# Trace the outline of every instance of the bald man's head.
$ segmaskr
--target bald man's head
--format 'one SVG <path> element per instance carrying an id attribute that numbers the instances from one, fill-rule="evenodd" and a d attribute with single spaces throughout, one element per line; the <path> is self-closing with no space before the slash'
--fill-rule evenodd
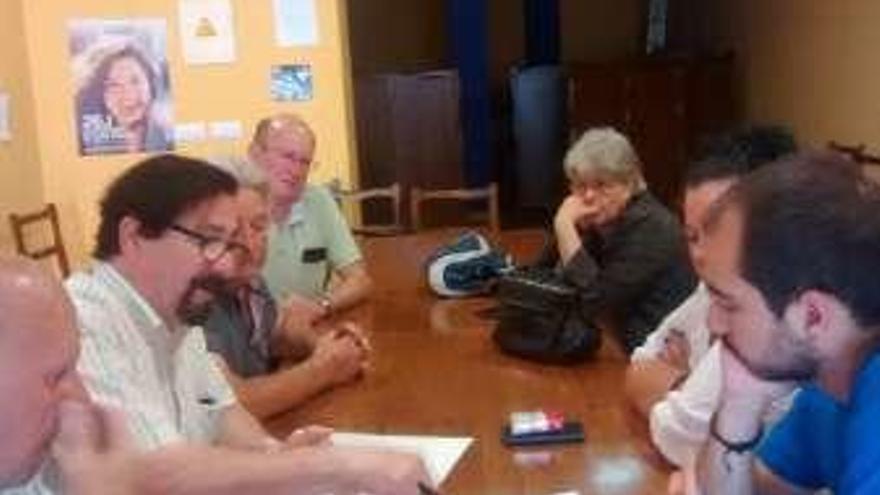
<path id="1" fill-rule="evenodd" d="M 304 120 L 295 114 L 283 113 L 261 120 L 257 125 L 249 150 L 251 160 L 260 166 L 269 178 L 270 190 L 270 199 L 275 206 L 285 207 L 291 205 L 299 200 L 305 187 L 314 157 L 316 141 L 315 134 Z"/>
<path id="2" fill-rule="evenodd" d="M 23 316 L 20 310 L 29 311 L 40 307 L 34 303 L 45 303 L 46 299 L 63 296 L 64 291 L 57 279 L 44 269 L 35 261 L 29 259 L 17 257 L 0 257 L 0 312 L 5 315 L 9 315 L 15 318 L 17 314 Z M 0 319 L 0 335 L 7 333 L 7 326 L 11 325 L 9 317 Z"/>
<path id="3" fill-rule="evenodd" d="M 314 146 L 316 141 L 314 132 L 304 119 L 297 115 L 292 113 L 280 113 L 269 117 L 262 119 L 257 123 L 251 143 L 251 147 L 258 147 L 265 148 L 268 141 L 281 135 L 292 134 L 307 140 Z"/>
<path id="4" fill-rule="evenodd" d="M 79 348 L 73 308 L 58 280 L 32 261 L 19 258 L 0 258 L 0 370 L 0 455 L 0 487 L 14 486 L 27 480 L 45 460 L 49 444 L 55 433 L 59 403 L 61 399 L 72 397 L 86 398 L 74 370 Z"/>

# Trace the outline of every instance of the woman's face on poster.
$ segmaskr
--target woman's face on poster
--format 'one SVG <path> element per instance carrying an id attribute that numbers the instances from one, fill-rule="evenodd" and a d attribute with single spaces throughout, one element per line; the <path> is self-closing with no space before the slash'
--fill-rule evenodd
<path id="1" fill-rule="evenodd" d="M 103 88 L 104 103 L 118 125 L 125 127 L 132 127 L 146 118 L 152 100 L 149 77 L 146 71 L 138 60 L 132 57 L 123 57 L 113 62 L 107 73 Z"/>

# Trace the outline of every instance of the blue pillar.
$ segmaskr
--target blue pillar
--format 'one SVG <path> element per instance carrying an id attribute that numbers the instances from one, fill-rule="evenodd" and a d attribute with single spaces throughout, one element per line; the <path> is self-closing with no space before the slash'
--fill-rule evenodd
<path id="1" fill-rule="evenodd" d="M 461 99 L 461 119 L 464 149 L 463 163 L 465 180 L 470 187 L 486 185 L 491 179 L 492 149 L 492 133 L 488 49 L 488 8 L 485 0 L 447 0 L 452 59 L 459 72 Z"/>

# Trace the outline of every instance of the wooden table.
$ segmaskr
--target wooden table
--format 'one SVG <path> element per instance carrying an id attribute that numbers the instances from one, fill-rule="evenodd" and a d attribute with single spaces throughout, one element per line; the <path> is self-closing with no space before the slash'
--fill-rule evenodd
<path id="1" fill-rule="evenodd" d="M 455 234 L 443 229 L 424 234 L 362 240 L 363 251 L 377 287 L 371 302 L 345 316 L 361 323 L 369 333 L 375 352 L 373 367 L 363 380 L 319 396 L 301 408 L 274 419 L 268 427 L 277 433 L 285 433 L 298 425 L 316 423 L 332 426 L 340 430 L 386 433 L 472 436 L 477 439 L 441 488 L 443 493 L 461 495 L 549 494 L 566 490 L 578 490 L 584 494 L 663 494 L 668 473 L 621 399 L 626 358 L 607 341 L 596 360 L 576 367 L 542 366 L 501 355 L 490 339 L 493 323 L 474 314 L 494 304 L 490 299 L 440 300 L 433 296 L 424 284 L 423 263 L 426 255 Z M 509 449 L 500 444 L 500 431 L 512 410 L 557 409 L 584 423 L 587 442 L 578 445 Z M 503 232 L 500 243 L 520 261 L 528 260 L 542 244 L 541 234 L 535 231 Z"/>

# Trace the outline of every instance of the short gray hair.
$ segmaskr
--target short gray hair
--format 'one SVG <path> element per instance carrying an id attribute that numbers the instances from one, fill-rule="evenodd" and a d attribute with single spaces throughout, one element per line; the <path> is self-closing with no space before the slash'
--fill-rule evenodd
<path id="1" fill-rule="evenodd" d="M 564 161 L 564 170 L 569 180 L 574 183 L 581 182 L 588 178 L 610 179 L 615 182 L 628 183 L 632 191 L 639 191 L 645 189 L 646 185 L 642 175 L 640 161 L 636 152 L 626 137 L 611 127 L 588 129 L 567 151 Z"/>
<path id="2" fill-rule="evenodd" d="M 257 166 L 249 159 L 241 156 L 231 155 L 219 155 L 208 158 L 206 161 L 212 165 L 232 175 L 241 188 L 252 189 L 265 198 L 269 196 L 269 185 L 268 178 L 263 170 Z"/>

